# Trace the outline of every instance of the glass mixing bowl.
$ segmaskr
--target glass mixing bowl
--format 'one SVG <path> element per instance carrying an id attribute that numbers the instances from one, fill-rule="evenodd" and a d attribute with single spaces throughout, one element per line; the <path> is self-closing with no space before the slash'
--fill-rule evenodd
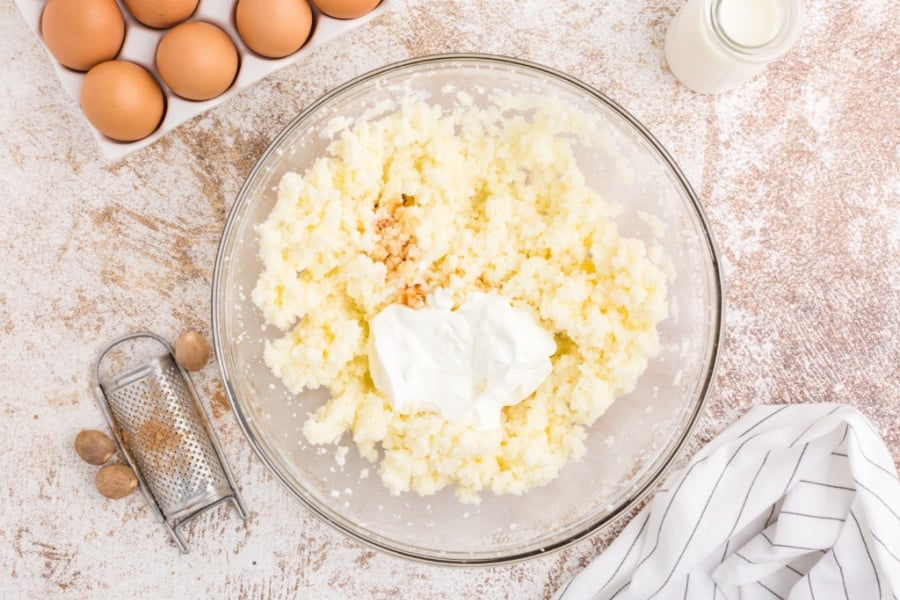
<path id="1" fill-rule="evenodd" d="M 385 67 L 346 83 L 312 104 L 274 140 L 248 177 L 230 213 L 219 248 L 213 281 L 212 314 L 215 350 L 235 416 L 255 451 L 276 477 L 311 511 L 344 533 L 380 549 L 414 559 L 443 564 L 496 564 L 519 560 L 564 547 L 606 526 L 642 498 L 669 468 L 700 413 L 712 378 L 721 337 L 723 303 L 719 261 L 696 195 L 668 153 L 638 121 L 604 95 L 571 77 L 541 66 L 507 58 L 481 55 L 445 55 L 420 58 Z M 482 493 L 481 505 L 461 504 L 449 488 L 427 498 L 410 493 L 393 497 L 381 483 L 374 466 L 359 456 L 347 435 L 341 443 L 351 448 L 343 467 L 337 466 L 333 448 L 309 445 L 300 431 L 307 415 L 328 397 L 323 389 L 292 396 L 263 362 L 264 340 L 277 337 L 278 329 L 267 327 L 249 297 L 261 270 L 256 229 L 275 205 L 278 180 L 288 171 L 303 172 L 328 145 L 323 126 L 335 116 L 354 117 L 401 89 L 428 92 L 430 102 L 450 108 L 461 90 L 479 102 L 494 91 L 550 96 L 597 116 L 603 140 L 587 146 L 576 145 L 576 157 L 589 182 L 602 196 L 624 208 L 616 220 L 621 234 L 661 244 L 670 258 L 676 275 L 669 288 L 670 315 L 659 326 L 662 349 L 650 362 L 633 392 L 621 397 L 588 431 L 586 457 L 565 466 L 557 480 L 519 496 Z M 650 225 L 654 215 L 666 230 Z"/>

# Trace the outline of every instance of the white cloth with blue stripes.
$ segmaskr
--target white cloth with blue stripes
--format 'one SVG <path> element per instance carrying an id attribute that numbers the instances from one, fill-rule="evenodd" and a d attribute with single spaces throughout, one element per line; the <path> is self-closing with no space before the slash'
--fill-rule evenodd
<path id="1" fill-rule="evenodd" d="M 756 406 L 707 445 L 683 469 L 671 475 L 652 500 L 601 555 L 555 593 L 559 600 L 635 600 L 642 599 L 766 600 L 897 599 L 900 594 L 900 484 L 891 454 L 869 421 L 853 407 L 833 404 L 797 404 Z"/>

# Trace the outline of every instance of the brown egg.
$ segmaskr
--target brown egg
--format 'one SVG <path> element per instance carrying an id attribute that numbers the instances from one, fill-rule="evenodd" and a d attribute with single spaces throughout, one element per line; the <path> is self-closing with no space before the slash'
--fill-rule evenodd
<path id="1" fill-rule="evenodd" d="M 236 47 L 228 35 L 219 27 L 205 22 L 195 21 L 178 25 L 169 31 L 158 44 L 156 54 L 156 67 L 164 82 L 175 94 L 190 100 L 207 100 L 222 94 L 230 87 L 236 76 L 238 69 L 238 55 Z"/>
<path id="2" fill-rule="evenodd" d="M 125 21 L 115 0 L 48 0 L 41 15 L 41 33 L 47 47 L 53 56 L 64 66 L 77 71 L 85 71 L 102 62 L 115 58 L 122 46 L 125 34 Z"/>
<path id="3" fill-rule="evenodd" d="M 307 0 L 239 0 L 236 8 L 235 19 L 238 32 L 245 44 L 256 53 L 269 58 L 280 58 L 293 53 L 301 47 L 309 36 L 312 26 L 312 12 Z"/>
<path id="4" fill-rule="evenodd" d="M 193 14 L 199 4 L 199 0 L 124 0 L 125 5 L 134 18 L 145 25 L 155 28 L 167 28 L 185 20 Z"/>
<path id="5" fill-rule="evenodd" d="M 134 63 L 120 60 L 102 62 L 92 68 L 84 77 L 80 94 L 80 104 L 85 115 L 93 126 L 104 135 L 115 140 L 126 142 L 139 140 L 152 133 L 161 122 L 165 107 L 163 92 L 157 82 L 146 69 Z"/>
<path id="6" fill-rule="evenodd" d="M 378 6 L 381 0 L 312 0 L 317 8 L 327 15 L 340 19 L 350 19 L 357 18 L 366 14 Z"/>

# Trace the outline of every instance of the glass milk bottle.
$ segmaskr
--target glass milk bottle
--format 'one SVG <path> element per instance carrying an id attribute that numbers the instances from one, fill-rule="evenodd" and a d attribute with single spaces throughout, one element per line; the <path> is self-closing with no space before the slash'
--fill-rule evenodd
<path id="1" fill-rule="evenodd" d="M 688 0 L 671 22 L 665 38 L 665 56 L 671 72 L 688 88 L 701 93 L 719 93 L 733 89 L 763 71 L 768 63 L 784 55 L 798 38 L 802 27 L 804 12 L 802 0 Z"/>

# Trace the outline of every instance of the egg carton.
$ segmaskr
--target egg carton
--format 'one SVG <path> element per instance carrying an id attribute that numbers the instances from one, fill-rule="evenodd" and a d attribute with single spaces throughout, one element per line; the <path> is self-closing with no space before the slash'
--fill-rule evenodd
<path id="1" fill-rule="evenodd" d="M 161 86 L 166 99 L 166 111 L 160 126 L 150 135 L 135 142 L 119 142 L 105 136 L 91 126 L 91 130 L 104 157 L 115 160 L 149 145 L 187 120 L 225 101 L 245 88 L 272 73 L 307 56 L 315 49 L 335 38 L 362 25 L 388 9 L 395 0 L 384 0 L 371 12 L 352 20 L 335 19 L 323 14 L 310 2 L 313 13 L 313 28 L 310 36 L 302 48 L 289 56 L 277 59 L 267 59 L 256 54 L 243 43 L 234 24 L 234 0 L 201 0 L 194 14 L 186 21 L 205 21 L 221 27 L 233 41 L 239 53 L 239 72 L 231 87 L 223 94 L 207 101 L 189 101 L 174 94 L 164 85 L 155 67 L 155 55 L 157 44 L 169 29 L 154 29 L 143 25 L 133 18 L 121 0 L 117 0 L 126 24 L 125 40 L 117 58 L 137 63 L 147 69 Z M 78 103 L 84 73 L 74 71 L 60 65 L 47 50 L 64 90 Z M 40 22 L 45 0 L 15 0 L 29 26 L 43 45 L 40 29 Z"/>

